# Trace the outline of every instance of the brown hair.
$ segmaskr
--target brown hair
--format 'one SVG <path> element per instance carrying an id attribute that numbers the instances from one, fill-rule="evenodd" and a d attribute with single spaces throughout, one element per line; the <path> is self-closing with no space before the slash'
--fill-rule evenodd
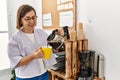
<path id="1" fill-rule="evenodd" d="M 16 27 L 18 29 L 20 29 L 23 25 L 21 23 L 21 19 L 29 12 L 33 10 L 35 13 L 36 16 L 36 12 L 35 9 L 31 6 L 26 4 L 21 6 L 20 6 L 17 12 Z"/>

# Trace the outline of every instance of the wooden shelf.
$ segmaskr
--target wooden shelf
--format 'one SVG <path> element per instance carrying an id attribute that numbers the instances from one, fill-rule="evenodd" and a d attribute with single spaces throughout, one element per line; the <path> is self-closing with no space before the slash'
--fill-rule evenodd
<path id="1" fill-rule="evenodd" d="M 62 78 L 62 80 L 66 80 L 65 75 L 65 73 L 61 71 L 57 71 L 50 69 L 48 70 L 51 75 L 51 76 L 50 80 L 60 80 L 58 79 L 54 79 L 57 77 Z M 98 79 L 92 79 L 95 80 L 105 80 L 105 77 L 100 79 L 96 78 Z M 73 78 L 73 80 L 74 80 L 74 79 Z"/>
<path id="2" fill-rule="evenodd" d="M 55 80 L 56 75 L 57 76 L 63 79 L 64 80 L 65 80 L 65 73 L 61 71 L 55 71 L 51 69 L 48 70 L 51 75 L 51 79 L 49 80 Z"/>
<path id="3" fill-rule="evenodd" d="M 82 28 L 82 24 L 77 24 L 79 25 L 76 27 L 80 27 L 76 29 L 80 30 L 81 28 L 81 32 L 79 31 L 81 33 L 78 33 L 80 37 L 82 35 L 83 37 L 76 38 L 78 39 L 76 40 L 77 39 L 73 40 L 66 40 L 64 41 L 65 45 L 65 54 L 66 52 L 65 57 L 65 73 L 61 71 L 52 70 L 50 69 L 48 70 L 50 74 L 50 80 L 77 80 L 78 76 L 76 75 L 80 72 L 79 68 L 80 70 L 80 63 L 78 55 L 78 50 L 79 52 L 83 51 L 87 51 L 88 49 L 88 39 L 84 38 L 84 37 L 83 32 L 81 26 Z M 105 78 L 100 79 L 96 78 L 98 79 L 94 78 L 96 79 L 90 79 L 93 80 L 105 80 Z M 93 78 L 93 73 L 91 77 Z M 75 34 L 74 36 L 76 36 Z"/>

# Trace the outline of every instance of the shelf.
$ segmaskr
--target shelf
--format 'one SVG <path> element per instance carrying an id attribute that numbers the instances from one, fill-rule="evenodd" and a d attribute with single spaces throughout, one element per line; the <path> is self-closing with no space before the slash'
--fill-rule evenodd
<path id="1" fill-rule="evenodd" d="M 61 71 L 55 71 L 51 69 L 47 70 L 51 73 L 49 74 L 52 74 L 52 79 L 50 80 L 56 80 L 54 79 L 55 77 L 56 76 L 57 76 L 65 80 L 65 73 Z"/>

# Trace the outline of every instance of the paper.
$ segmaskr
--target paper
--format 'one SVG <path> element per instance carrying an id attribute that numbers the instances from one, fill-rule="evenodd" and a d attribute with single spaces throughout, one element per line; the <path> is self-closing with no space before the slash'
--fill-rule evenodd
<path id="1" fill-rule="evenodd" d="M 69 8 L 73 8 L 73 3 L 71 3 L 73 2 L 69 3 Z"/>
<path id="2" fill-rule="evenodd" d="M 57 4 L 60 4 L 61 0 L 57 0 Z"/>
<path id="3" fill-rule="evenodd" d="M 52 20 L 51 13 L 47 13 L 49 14 L 44 14 L 43 17 L 43 24 L 45 27 L 50 26 L 52 26 Z"/>
<path id="4" fill-rule="evenodd" d="M 60 19 L 59 22 L 60 20 L 60 24 L 61 28 L 63 26 L 68 26 L 72 27 L 73 25 L 73 11 L 68 11 L 66 12 L 60 12 L 59 15 Z"/>

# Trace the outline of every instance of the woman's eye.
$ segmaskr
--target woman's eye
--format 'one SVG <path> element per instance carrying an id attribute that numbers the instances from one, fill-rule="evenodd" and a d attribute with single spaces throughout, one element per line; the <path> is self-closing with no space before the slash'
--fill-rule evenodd
<path id="1" fill-rule="evenodd" d="M 28 21 L 32 19 L 29 18 L 25 20 L 27 20 Z"/>

